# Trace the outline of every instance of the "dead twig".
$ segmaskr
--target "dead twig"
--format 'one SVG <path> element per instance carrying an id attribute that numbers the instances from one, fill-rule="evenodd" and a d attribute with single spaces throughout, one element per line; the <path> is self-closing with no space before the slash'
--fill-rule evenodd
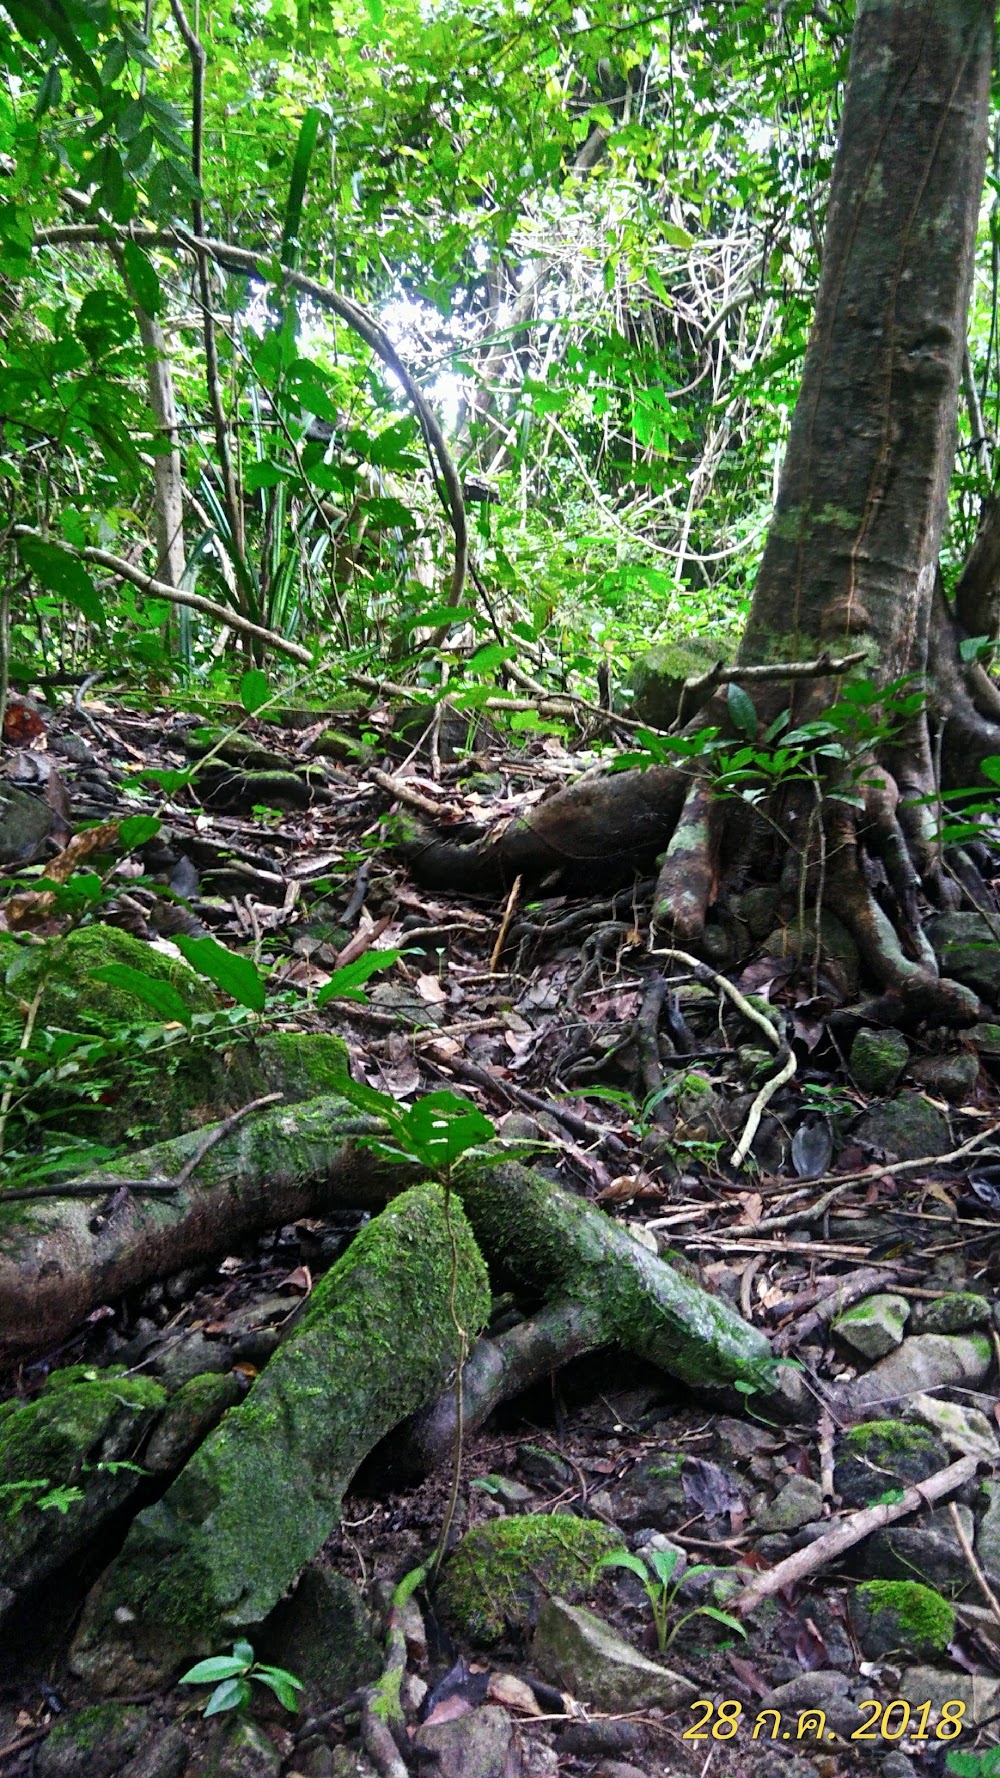
<path id="1" fill-rule="evenodd" d="M 489 970 L 492 975 L 497 972 L 500 957 L 504 948 L 517 904 L 523 878 L 519 874 L 515 879 L 507 899 L 499 931 L 489 960 Z"/>
<path id="2" fill-rule="evenodd" d="M 461 819 L 461 811 L 452 803 L 434 801 L 413 788 L 405 781 L 375 768 L 369 768 L 364 775 L 399 802 L 401 802 L 436 821 L 443 818 Z"/>
<path id="3" fill-rule="evenodd" d="M 966 1455 L 921 1483 L 907 1489 L 899 1501 L 876 1504 L 847 1515 L 821 1537 L 757 1576 L 735 1603 L 735 1609 L 744 1616 L 754 1609 L 762 1600 L 819 1571 L 874 1532 L 926 1506 L 932 1505 L 974 1478 L 980 1460 L 976 1455 Z"/>

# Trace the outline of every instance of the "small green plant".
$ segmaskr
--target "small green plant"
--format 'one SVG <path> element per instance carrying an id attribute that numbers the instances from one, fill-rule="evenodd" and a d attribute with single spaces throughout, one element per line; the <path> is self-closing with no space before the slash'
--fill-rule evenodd
<path id="1" fill-rule="evenodd" d="M 270 1689 L 285 1709 L 291 1712 L 298 1711 L 299 1703 L 296 1694 L 304 1689 L 303 1683 L 285 1669 L 256 1662 L 252 1645 L 245 1641 L 234 1643 L 232 1655 L 212 1657 L 198 1663 L 179 1679 L 178 1684 L 213 1684 L 214 1688 L 202 1714 L 207 1717 L 231 1710 L 245 1708 L 252 1698 L 252 1681 Z"/>
<path id="2" fill-rule="evenodd" d="M 710 1565 L 699 1564 L 687 1569 L 675 1581 L 674 1577 L 681 1552 L 675 1549 L 650 1548 L 639 1555 L 624 1551 L 610 1551 L 595 1564 L 594 1573 L 613 1567 L 623 1568 L 635 1574 L 643 1584 L 649 1603 L 656 1631 L 658 1652 L 664 1654 L 685 1622 L 703 1615 L 746 1637 L 746 1629 L 736 1617 L 712 1605 L 699 1605 L 683 1613 L 669 1629 L 669 1621 L 682 1581 L 712 1571 Z"/>
<path id="3" fill-rule="evenodd" d="M 970 1751 L 949 1751 L 945 1764 L 945 1770 L 959 1778 L 1000 1778 L 1000 1748 L 990 1747 L 978 1753 Z"/>

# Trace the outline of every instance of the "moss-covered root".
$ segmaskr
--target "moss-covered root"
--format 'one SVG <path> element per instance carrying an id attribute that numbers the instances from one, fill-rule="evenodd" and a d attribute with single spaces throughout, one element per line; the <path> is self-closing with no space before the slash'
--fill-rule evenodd
<path id="1" fill-rule="evenodd" d="M 131 1193 L 96 1232 L 89 1227 L 97 1212 L 122 1179 L 174 1178 L 205 1138 L 202 1131 L 148 1148 L 97 1173 L 94 1195 L 5 1202 L 0 1189 L 0 1359 L 56 1343 L 95 1305 L 142 1282 L 216 1253 L 261 1229 L 340 1206 L 381 1209 L 387 1195 L 376 1159 L 350 1141 L 351 1136 L 378 1127 L 331 1093 L 295 1106 L 271 1107 L 236 1125 L 202 1160 L 182 1190 L 166 1195 Z"/>
<path id="2" fill-rule="evenodd" d="M 463 1429 L 466 1436 L 481 1427 L 495 1407 L 578 1356 L 611 1342 L 613 1336 L 606 1327 L 600 1305 L 555 1301 L 494 1339 L 484 1338 L 474 1343 L 463 1371 Z M 424 1475 L 449 1459 L 454 1449 L 456 1433 L 456 1400 L 454 1387 L 448 1385 L 430 1406 L 420 1411 L 392 1442 L 387 1458 L 393 1476 L 408 1478 Z"/>
<path id="3" fill-rule="evenodd" d="M 598 1209 L 511 1161 L 478 1161 L 459 1168 L 455 1183 L 479 1244 L 493 1267 L 512 1276 L 518 1286 L 551 1299 L 562 1297 L 599 1310 L 608 1338 L 693 1386 L 721 1386 L 743 1380 L 767 1391 L 777 1386 L 777 1372 L 767 1340 L 726 1303 L 685 1280 Z"/>
<path id="4" fill-rule="evenodd" d="M 485 1267 L 460 1204 L 432 1184 L 407 1190 L 362 1232 L 318 1286 L 297 1328 L 276 1354 L 242 1406 L 232 1409 L 160 1501 L 135 1520 L 120 1556 L 90 1596 L 71 1660 L 77 1675 L 115 1691 L 157 1684 L 190 1658 L 218 1651 L 238 1633 L 264 1619 L 337 1523 L 344 1491 L 366 1453 L 400 1421 L 436 1395 L 456 1361 L 456 1321 L 470 1337 L 482 1327 L 490 1306 Z"/>

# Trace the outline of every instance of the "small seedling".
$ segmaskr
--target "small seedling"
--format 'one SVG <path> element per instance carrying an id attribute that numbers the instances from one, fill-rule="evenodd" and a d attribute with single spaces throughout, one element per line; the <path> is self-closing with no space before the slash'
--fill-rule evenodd
<path id="1" fill-rule="evenodd" d="M 303 1683 L 286 1670 L 257 1662 L 252 1645 L 242 1640 L 234 1644 L 231 1656 L 212 1657 L 196 1664 L 179 1679 L 178 1684 L 213 1684 L 215 1688 L 208 1700 L 203 1713 L 206 1718 L 230 1710 L 244 1708 L 252 1698 L 252 1681 L 268 1687 L 287 1711 L 294 1712 L 300 1707 L 295 1694 L 303 1690 Z"/>
<path id="2" fill-rule="evenodd" d="M 610 1551 L 595 1564 L 594 1573 L 606 1568 L 617 1567 L 626 1569 L 638 1576 L 645 1589 L 653 1617 L 659 1654 L 664 1654 L 685 1622 L 694 1617 L 707 1616 L 746 1638 L 746 1629 L 736 1617 L 711 1605 L 699 1605 L 682 1614 L 668 1631 L 668 1625 L 682 1581 L 704 1573 L 712 1572 L 710 1564 L 699 1564 L 687 1569 L 674 1581 L 674 1576 L 681 1552 L 675 1549 L 649 1548 L 640 1555 L 624 1551 Z"/>

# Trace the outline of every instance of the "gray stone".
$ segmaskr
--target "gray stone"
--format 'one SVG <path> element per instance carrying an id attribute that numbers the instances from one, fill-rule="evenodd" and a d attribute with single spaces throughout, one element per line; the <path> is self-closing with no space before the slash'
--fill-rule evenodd
<path id="1" fill-rule="evenodd" d="M 927 1659 L 944 1654 L 954 1635 L 955 1623 L 954 1609 L 942 1595 L 915 1580 L 886 1581 L 870 1581 L 855 1589 L 849 1600 L 851 1622 L 863 1653 L 871 1661 L 898 1654 L 915 1659 Z"/>
<path id="2" fill-rule="evenodd" d="M 849 1676 L 841 1671 L 819 1671 L 802 1674 L 777 1688 L 761 1700 L 759 1710 L 776 1709 L 785 1723 L 803 1712 L 822 1710 L 826 1716 L 828 1732 L 831 1728 L 843 1738 L 849 1738 L 855 1729 L 862 1726 L 863 1720 L 860 1710 L 849 1694 Z"/>
<path id="3" fill-rule="evenodd" d="M 909 1047 L 902 1033 L 892 1028 L 882 1030 L 862 1027 L 854 1038 L 849 1057 L 850 1072 L 861 1091 L 876 1096 L 888 1095 L 897 1084 L 909 1060 Z"/>
<path id="4" fill-rule="evenodd" d="M 911 1064 L 910 1073 L 916 1083 L 933 1096 L 941 1098 L 951 1104 L 963 1104 L 975 1086 L 980 1070 L 980 1063 L 977 1055 L 968 1050 L 949 1055 L 923 1057 Z"/>
<path id="5" fill-rule="evenodd" d="M 272 1742 L 262 1729 L 239 1713 L 234 1713 L 222 1720 L 206 1752 L 200 1778 L 277 1778 L 282 1764 L 281 1756 Z"/>
<path id="6" fill-rule="evenodd" d="M 414 1738 L 414 1748 L 435 1758 L 435 1772 L 442 1778 L 502 1778 L 513 1733 L 512 1720 L 505 1710 L 493 1705 L 488 1705 L 448 1721 L 421 1725 Z"/>
<path id="7" fill-rule="evenodd" d="M 916 1769 L 911 1760 L 905 1755 L 897 1750 L 886 1755 L 881 1761 L 878 1768 L 879 1778 L 917 1778 Z"/>
<path id="8" fill-rule="evenodd" d="M 1000 1679 L 917 1665 L 904 1673 L 899 1688 L 899 1696 L 916 1706 L 928 1701 L 934 1706 L 927 1730 L 933 1734 L 942 1704 L 954 1700 L 965 1705 L 963 1726 L 967 1727 L 994 1717 L 1000 1708 Z"/>
<path id="9" fill-rule="evenodd" d="M 656 728 L 669 728 L 677 717 L 684 683 L 688 678 L 700 676 L 731 654 L 731 644 L 717 642 L 710 638 L 693 637 L 654 646 L 635 660 L 626 678 L 626 687 L 632 694 L 630 701 L 622 700 L 622 708 L 637 720 Z"/>
<path id="10" fill-rule="evenodd" d="M 907 1412 L 932 1429 L 940 1438 L 950 1452 L 960 1455 L 975 1454 L 994 1467 L 1000 1459 L 1000 1453 L 993 1425 L 980 1410 L 922 1394 L 913 1398 Z"/>
<path id="11" fill-rule="evenodd" d="M 755 1511 L 755 1526 L 764 1532 L 789 1532 L 818 1517 L 822 1510 L 823 1496 L 820 1484 L 805 1476 L 793 1475 L 785 1484 L 773 1500 L 762 1503 Z"/>
<path id="12" fill-rule="evenodd" d="M 208 1373 L 221 1374 L 230 1368 L 232 1354 L 226 1341 L 206 1339 L 201 1330 L 193 1330 L 166 1342 L 156 1351 L 146 1368 L 158 1377 L 172 1393 L 183 1389 L 185 1385 Z"/>
<path id="13" fill-rule="evenodd" d="M 883 1357 L 901 1344 L 910 1309 L 907 1299 L 894 1294 L 882 1293 L 867 1298 L 849 1308 L 832 1322 L 833 1332 L 864 1357 L 873 1361 Z"/>
<path id="14" fill-rule="evenodd" d="M 600 1761 L 594 1771 L 593 1778 L 648 1778 L 648 1774 L 645 1770 L 630 1763 L 612 1759 L 605 1759 Z"/>
<path id="15" fill-rule="evenodd" d="M 697 1697 L 697 1687 L 684 1677 L 645 1657 L 595 1614 L 552 1597 L 540 1611 L 532 1649 L 534 1664 L 542 1676 L 598 1710 L 627 1711 L 656 1707 L 669 1711 Z"/>
<path id="16" fill-rule="evenodd" d="M 366 1606 L 354 1584 L 340 1572 L 311 1565 L 305 1569 L 290 1597 L 282 1601 L 270 1616 L 259 1637 L 258 1658 L 288 1670 L 304 1683 L 307 1701 L 314 1709 L 333 1709 L 358 1688 L 375 1680 L 382 1670 L 383 1658 Z"/>
<path id="17" fill-rule="evenodd" d="M 834 1410 L 843 1416 L 860 1415 L 876 1408 L 887 1411 L 897 1404 L 905 1405 L 914 1395 L 948 1385 L 976 1388 L 988 1376 L 993 1356 L 990 1341 L 983 1335 L 950 1336 L 931 1334 L 921 1334 L 905 1339 L 900 1346 L 854 1382 L 838 1387 L 834 1394 Z"/>
<path id="18" fill-rule="evenodd" d="M 379 1778 L 376 1769 L 362 1752 L 339 1745 L 332 1752 L 332 1778 Z"/>
<path id="19" fill-rule="evenodd" d="M 897 1420 L 884 1420 L 880 1418 L 849 1429 L 839 1440 L 834 1476 L 835 1488 L 846 1506 L 861 1507 L 872 1503 L 888 1491 L 920 1482 L 947 1465 L 947 1448 L 924 1427 Z"/>
<path id="20" fill-rule="evenodd" d="M 947 1334 L 963 1333 L 982 1327 L 991 1326 L 992 1310 L 989 1299 L 973 1292 L 962 1291 L 943 1294 L 924 1308 L 920 1317 L 920 1331 Z"/>
<path id="21" fill-rule="evenodd" d="M 838 976 L 847 995 L 853 999 L 860 984 L 860 956 L 852 935 L 836 915 L 824 908 L 821 912 L 819 930 L 819 951 L 823 966 Z M 814 910 L 808 910 L 801 929 L 797 920 L 771 933 L 764 947 L 767 954 L 776 957 L 795 956 L 804 966 L 812 963 L 816 949 L 816 919 Z"/>
<path id="22" fill-rule="evenodd" d="M 175 1723 L 167 1727 L 134 1756 L 120 1772 L 119 1778 L 180 1778 L 187 1764 L 189 1750 L 184 1734 Z"/>
<path id="23" fill-rule="evenodd" d="M 982 1482 L 982 1492 L 987 1500 L 986 1509 L 980 1520 L 975 1541 L 975 1549 L 980 1562 L 988 1574 L 1000 1577 L 1000 1481 L 987 1479 Z"/>
<path id="24" fill-rule="evenodd" d="M 36 1778 L 111 1778 L 134 1753 L 148 1726 L 149 1710 L 110 1702 L 66 1713 L 58 1719 L 39 1749 L 35 1763 Z"/>
<path id="25" fill-rule="evenodd" d="M 684 1460 L 683 1454 L 668 1449 L 645 1459 L 630 1472 L 622 1485 L 614 1490 L 614 1519 L 624 1530 L 632 1530 L 645 1527 L 670 1531 L 676 1523 L 678 1511 L 685 1512 L 686 1502 L 681 1473 Z"/>
<path id="26" fill-rule="evenodd" d="M 949 1512 L 945 1507 L 928 1514 L 920 1524 L 894 1524 L 872 1534 L 859 1548 L 859 1562 L 865 1574 L 871 1578 L 917 1580 L 936 1591 L 946 1591 L 950 1597 L 958 1597 L 966 1591 L 970 1583 L 968 1565 Z M 970 1542 L 975 1531 L 972 1516 L 967 1507 L 959 1505 L 958 1510 Z"/>
<path id="27" fill-rule="evenodd" d="M 50 832 L 52 820 L 51 812 L 46 802 L 8 783 L 0 782 L 0 866 L 28 864 L 39 855 Z"/>
<path id="28" fill-rule="evenodd" d="M 220 1420 L 224 1412 L 241 1398 L 241 1389 L 236 1374 L 209 1372 L 196 1375 L 174 1394 L 152 1435 L 143 1459 L 144 1467 L 154 1473 L 168 1473 L 179 1468 Z"/>
<path id="29" fill-rule="evenodd" d="M 892 1156 L 897 1159 L 920 1159 L 946 1153 L 953 1147 L 949 1125 L 944 1115 L 919 1092 L 903 1092 L 895 1099 L 871 1106 L 852 1127 L 852 1136 L 882 1156 Z"/>
<path id="30" fill-rule="evenodd" d="M 965 1030 L 964 1037 L 981 1057 L 985 1056 L 995 1059 L 1000 1057 L 1000 1024 L 984 1021 Z"/>
<path id="31" fill-rule="evenodd" d="M 994 1003 L 1000 994 L 1000 947 L 991 922 L 976 912 L 951 912 L 936 915 L 929 921 L 925 930 L 938 959 L 942 975 L 959 981 L 972 988 L 986 999 Z"/>
<path id="32" fill-rule="evenodd" d="M 627 1721 L 595 1719 L 591 1721 L 572 1721 L 559 1737 L 558 1745 L 560 1753 L 579 1758 L 595 1758 L 603 1755 L 612 1757 L 642 1750 L 645 1738 L 643 1730 L 639 1724 Z"/>

